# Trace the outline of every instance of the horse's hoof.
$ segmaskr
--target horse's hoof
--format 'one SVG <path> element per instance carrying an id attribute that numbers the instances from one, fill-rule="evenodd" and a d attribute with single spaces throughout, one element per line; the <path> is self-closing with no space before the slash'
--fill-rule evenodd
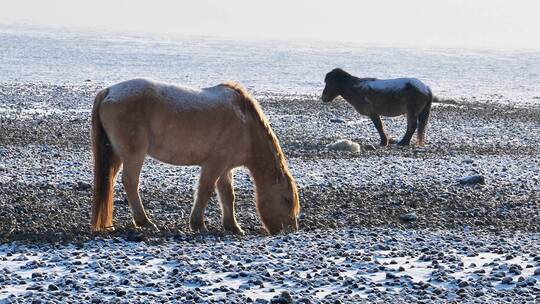
<path id="1" fill-rule="evenodd" d="M 146 218 L 144 221 L 140 221 L 140 222 L 135 221 L 133 222 L 136 229 L 141 229 L 145 230 L 158 232 L 160 231 L 159 229 L 150 219 Z"/>
<path id="2" fill-rule="evenodd" d="M 149 221 L 144 227 L 145 229 L 149 229 L 155 231 L 153 232 L 158 232 L 160 231 L 158 227 L 151 221 Z"/>
<path id="3" fill-rule="evenodd" d="M 93 229 L 93 232 L 96 233 L 112 233 L 116 231 L 114 230 L 116 230 L 114 226 L 110 226 L 106 227 L 97 229 Z"/>
<path id="4" fill-rule="evenodd" d="M 410 142 L 405 142 L 401 141 L 397 143 L 397 145 L 402 147 L 407 146 L 411 145 L 410 144 Z"/>
<path id="5" fill-rule="evenodd" d="M 205 224 L 194 224 L 190 223 L 190 228 L 193 233 L 206 234 L 208 233 L 208 230 Z"/>
<path id="6" fill-rule="evenodd" d="M 226 233 L 228 233 L 241 236 L 245 235 L 244 231 L 238 226 L 224 226 L 224 229 Z"/>
<path id="7" fill-rule="evenodd" d="M 209 234 L 209 230 L 205 227 L 204 228 L 194 229 L 192 227 L 192 233 L 200 235 L 205 235 Z"/>

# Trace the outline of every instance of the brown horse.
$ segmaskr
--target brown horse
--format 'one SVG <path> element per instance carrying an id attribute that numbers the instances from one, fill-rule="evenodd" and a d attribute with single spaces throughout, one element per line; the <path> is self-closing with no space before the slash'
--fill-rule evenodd
<path id="1" fill-rule="evenodd" d="M 94 180 L 92 214 L 92 228 L 97 231 L 113 228 L 113 185 L 120 166 L 123 165 L 122 180 L 132 212 L 135 226 L 155 226 L 149 219 L 143 207 L 139 194 L 139 177 L 146 154 L 162 162 L 177 165 L 197 165 L 202 168 L 195 200 L 190 217 L 190 226 L 193 231 L 206 231 L 204 220 L 204 210 L 215 187 L 218 193 L 222 212 L 223 229 L 236 233 L 243 233 L 235 218 L 233 179 L 232 169 L 243 165 L 249 169 L 256 186 L 256 207 L 265 229 L 271 234 L 286 230 L 298 230 L 297 218 L 299 211 L 297 187 L 287 165 L 280 145 L 258 103 L 238 84 L 228 83 L 197 90 L 140 79 L 135 79 L 113 85 L 99 92 L 96 96 L 92 112 L 92 139 L 94 158 Z"/>
<path id="2" fill-rule="evenodd" d="M 381 80 L 373 78 L 359 78 L 354 76 L 341 69 L 337 68 L 326 74 L 325 80 L 326 84 L 321 99 L 328 103 L 340 95 L 356 109 L 359 113 L 370 117 L 380 136 L 380 146 L 387 146 L 391 141 L 386 134 L 380 116 L 398 116 L 407 113 L 407 128 L 406 133 L 398 145 L 409 145 L 412 137 L 418 126 L 417 144 L 422 147 L 425 142 L 425 132 L 429 117 L 433 96 L 429 87 L 416 78 L 404 78 Z"/>

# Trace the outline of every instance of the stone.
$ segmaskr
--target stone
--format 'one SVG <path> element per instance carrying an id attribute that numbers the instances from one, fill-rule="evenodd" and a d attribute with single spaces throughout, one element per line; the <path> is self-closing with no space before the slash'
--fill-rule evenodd
<path id="1" fill-rule="evenodd" d="M 345 123 L 346 121 L 341 118 L 332 118 L 331 117 L 330 122 L 335 123 Z"/>
<path id="2" fill-rule="evenodd" d="M 350 140 L 344 139 L 336 141 L 335 142 L 327 145 L 327 148 L 331 150 L 338 151 L 359 152 L 360 150 L 360 145 L 357 143 Z"/>
<path id="3" fill-rule="evenodd" d="M 459 282 L 458 286 L 461 288 L 469 286 L 469 283 L 466 281 L 462 281 L 460 282 Z"/>
<path id="4" fill-rule="evenodd" d="M 512 277 L 507 277 L 509 276 L 505 277 L 501 280 L 502 285 L 503 284 L 511 284 L 513 281 Z"/>
<path id="5" fill-rule="evenodd" d="M 470 175 L 472 176 L 467 176 L 460 179 L 459 178 L 459 183 L 462 185 L 474 185 L 479 184 L 484 185 L 485 183 L 485 177 L 482 175 Z"/>
<path id="6" fill-rule="evenodd" d="M 282 291 L 280 295 L 276 296 L 275 297 L 271 299 L 270 303 L 275 304 L 292 304 L 293 302 L 293 301 L 292 297 L 288 291 Z"/>
<path id="7" fill-rule="evenodd" d="M 91 189 L 92 188 L 91 184 L 82 181 L 78 181 L 75 187 L 76 190 L 81 191 L 86 191 Z"/>
<path id="8" fill-rule="evenodd" d="M 415 212 L 411 212 L 409 213 L 401 214 L 399 217 L 400 220 L 404 222 L 412 222 L 416 221 L 418 217 L 417 216 Z"/>

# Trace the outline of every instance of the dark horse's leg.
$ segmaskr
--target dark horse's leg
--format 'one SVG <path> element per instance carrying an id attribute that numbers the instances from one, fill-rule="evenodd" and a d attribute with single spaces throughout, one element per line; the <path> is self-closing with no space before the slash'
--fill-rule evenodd
<path id="1" fill-rule="evenodd" d="M 425 143 L 425 132 L 429 117 L 430 116 L 431 102 L 429 102 L 419 114 L 418 123 L 417 141 L 419 146 L 423 146 Z"/>
<path id="2" fill-rule="evenodd" d="M 378 132 L 380 136 L 380 145 L 383 146 L 387 146 L 389 142 L 389 140 L 384 130 L 384 128 L 383 124 L 379 115 L 371 115 L 370 117 Z"/>
<path id="3" fill-rule="evenodd" d="M 400 142 L 398 142 L 398 145 L 403 146 L 409 145 L 411 139 L 413 135 L 416 130 L 418 121 L 418 117 L 413 110 L 409 109 L 407 113 L 407 128 L 406 133 Z"/>

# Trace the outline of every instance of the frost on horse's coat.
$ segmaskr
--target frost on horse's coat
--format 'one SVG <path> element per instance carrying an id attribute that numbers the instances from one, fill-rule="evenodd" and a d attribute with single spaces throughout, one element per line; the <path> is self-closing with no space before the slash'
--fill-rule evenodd
<path id="1" fill-rule="evenodd" d="M 234 102 L 235 92 L 224 87 L 220 90 L 216 89 L 220 86 L 207 88 L 199 89 L 158 82 L 148 79 L 135 79 L 116 84 L 109 87 L 109 92 L 104 102 L 111 102 L 149 93 L 169 104 L 178 110 L 211 108 L 221 106 L 234 108 Z M 151 86 L 151 91 L 148 90 Z"/>
<path id="2" fill-rule="evenodd" d="M 429 95 L 430 91 L 428 87 L 423 83 L 419 80 L 415 78 L 398 78 L 396 79 L 388 79 L 366 80 L 362 80 L 358 82 L 357 86 L 367 88 L 374 90 L 392 92 L 396 92 L 405 89 L 408 84 L 412 86 L 417 89 L 424 94 Z"/>

